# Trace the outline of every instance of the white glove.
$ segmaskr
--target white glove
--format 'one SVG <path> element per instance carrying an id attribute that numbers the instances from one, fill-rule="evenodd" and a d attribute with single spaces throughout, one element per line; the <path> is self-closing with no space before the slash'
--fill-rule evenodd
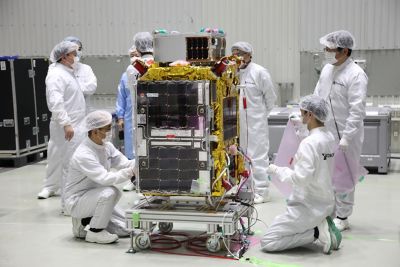
<path id="1" fill-rule="evenodd" d="M 301 116 L 297 113 L 291 112 L 293 113 L 290 113 L 288 117 L 290 121 L 291 120 L 300 120 L 301 118 Z"/>
<path id="2" fill-rule="evenodd" d="M 115 180 L 114 184 L 118 184 L 126 181 L 130 179 L 134 174 L 134 169 L 130 167 L 122 169 L 117 172 L 118 175 L 116 181 Z"/>
<path id="3" fill-rule="evenodd" d="M 274 164 L 270 164 L 267 169 L 267 174 L 272 175 L 272 174 L 276 174 L 278 170 L 278 166 L 277 166 Z"/>
<path id="4" fill-rule="evenodd" d="M 128 165 L 133 169 L 135 169 L 135 159 L 131 160 L 129 160 L 130 164 Z M 136 172 L 135 173 L 136 175 Z"/>
<path id="5" fill-rule="evenodd" d="M 289 119 L 295 126 L 300 125 L 302 124 L 302 120 L 300 115 L 296 113 L 290 113 L 288 117 Z"/>
<path id="6" fill-rule="evenodd" d="M 343 151 L 344 152 L 345 152 L 348 150 L 349 144 L 348 142 L 345 138 L 341 138 L 340 142 L 339 143 L 339 149 Z"/>

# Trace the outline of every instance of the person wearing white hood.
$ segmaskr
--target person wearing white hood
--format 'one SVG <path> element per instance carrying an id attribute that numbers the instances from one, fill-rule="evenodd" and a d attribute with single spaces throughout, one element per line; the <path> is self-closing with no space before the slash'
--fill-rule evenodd
<path id="1" fill-rule="evenodd" d="M 269 149 L 268 116 L 274 105 L 277 98 L 274 90 L 274 86 L 269 73 L 265 68 L 251 61 L 252 60 L 253 50 L 252 46 L 246 42 L 236 42 L 231 48 L 232 54 L 242 58 L 242 63 L 239 69 L 240 84 L 242 87 L 240 90 L 239 114 L 240 120 L 240 145 L 244 152 L 252 159 L 252 175 L 254 183 L 255 194 L 254 203 L 258 204 L 269 201 L 269 183 L 266 171 L 269 161 L 268 155 Z"/>
<path id="2" fill-rule="evenodd" d="M 129 236 L 129 232 L 126 228 L 124 214 L 122 210 L 116 206 L 122 194 L 115 185 L 128 181 L 134 174 L 135 160 L 129 160 L 119 151 L 114 146 L 111 142 L 111 130 L 112 116 L 108 111 L 98 110 L 88 114 L 85 119 L 87 136 L 76 150 L 71 159 L 68 175 L 66 180 L 65 195 L 65 205 L 67 212 L 71 213 L 74 237 L 83 238 L 88 242 L 99 243 L 112 243 L 118 240 L 118 237 L 124 237 Z"/>
<path id="3" fill-rule="evenodd" d="M 77 57 L 78 61 L 76 65 L 78 65 L 74 69 L 75 76 L 77 77 L 80 87 L 84 94 L 86 103 L 86 109 L 88 113 L 92 107 L 90 105 L 90 96 L 94 94 L 97 88 L 97 79 L 91 67 L 88 65 L 81 62 L 84 48 L 80 39 L 74 36 L 69 36 L 64 39 L 64 41 L 70 41 L 78 45 Z"/>
<path id="4" fill-rule="evenodd" d="M 147 65 L 151 65 L 154 61 L 153 52 L 153 36 L 148 32 L 137 32 L 133 38 L 134 44 L 132 48 L 135 48 L 135 50 L 130 51 L 130 56 L 131 64 L 127 67 L 126 74 L 127 83 L 125 84 L 130 92 L 129 96 L 129 100 L 132 103 L 127 105 L 130 109 L 127 109 L 123 112 L 131 112 L 131 115 L 126 116 L 126 118 L 118 115 L 118 124 L 120 128 L 125 127 L 125 131 L 127 131 L 126 127 L 130 127 L 132 128 L 131 132 L 135 133 L 135 123 L 134 110 L 131 110 L 136 107 L 136 91 L 137 81 L 141 75 L 139 71 L 134 66 L 137 59 Z M 128 182 L 123 188 L 124 191 L 131 191 L 135 189 L 135 186 L 133 182 Z M 127 144 L 130 146 L 127 151 L 134 151 L 135 141 L 133 138 L 133 142 Z M 131 120 L 132 121 L 127 121 L 126 119 Z"/>
<path id="5" fill-rule="evenodd" d="M 131 57 L 131 64 L 128 66 L 126 71 L 128 80 L 128 88 L 136 93 L 136 87 L 137 81 L 140 76 L 139 71 L 133 66 L 136 60 L 140 60 L 145 63 L 151 64 L 154 60 L 153 53 L 153 36 L 148 32 L 137 32 L 133 38 L 134 44 L 135 49 L 136 47 L 136 52 L 141 56 L 137 57 Z M 136 95 L 133 95 L 132 101 L 136 101 Z"/>
<path id="6" fill-rule="evenodd" d="M 325 46 L 325 52 L 326 64 L 322 70 L 319 80 L 315 88 L 314 94 L 319 95 L 328 102 L 331 115 L 328 118 L 326 122 L 326 128 L 333 133 L 340 149 L 344 152 L 347 157 L 359 162 L 364 138 L 364 123 L 368 77 L 361 67 L 356 64 L 350 57 L 355 45 L 355 39 L 349 31 L 339 30 L 328 34 L 320 38 L 320 43 Z M 352 213 L 354 202 L 354 196 L 355 186 L 349 193 L 336 193 L 336 208 L 334 221 L 338 229 L 342 231 L 349 228 L 348 218 Z M 354 179 L 351 177 L 340 177 L 343 179 Z M 356 170 L 351 170 L 353 174 Z"/>
<path id="7" fill-rule="evenodd" d="M 342 238 L 340 233 L 329 216 L 333 213 L 335 201 L 332 183 L 332 175 L 335 144 L 333 135 L 323 126 L 329 112 L 327 101 L 316 95 L 310 95 L 301 99 L 300 103 L 301 119 L 302 123 L 307 125 L 310 134 L 302 140 L 294 157 L 293 170 L 287 167 L 279 167 L 273 164 L 268 166 L 267 172 L 283 182 L 290 182 L 293 187 L 293 191 L 287 200 L 287 208 L 285 213 L 276 217 L 271 224 L 261 241 L 262 250 L 267 252 L 280 251 L 309 244 L 316 241 L 322 246 L 324 253 L 329 254 L 332 249 L 338 250 Z"/>
<path id="8" fill-rule="evenodd" d="M 78 59 L 77 55 L 79 46 L 71 41 L 62 41 L 53 48 L 49 59 L 54 63 L 50 65 L 46 79 L 46 98 L 48 107 L 52 114 L 50 125 L 50 139 L 48 145 L 48 163 L 46 169 L 46 175 L 42 189 L 38 196 L 39 199 L 45 199 L 55 195 L 60 189 L 63 196 L 63 185 L 68 169 L 69 160 L 72 154 L 83 138 L 82 133 L 79 128 L 86 114 L 86 106 L 83 92 L 79 82 L 74 72 L 77 67 Z M 63 197 L 62 199 L 62 209 L 63 207 Z"/>

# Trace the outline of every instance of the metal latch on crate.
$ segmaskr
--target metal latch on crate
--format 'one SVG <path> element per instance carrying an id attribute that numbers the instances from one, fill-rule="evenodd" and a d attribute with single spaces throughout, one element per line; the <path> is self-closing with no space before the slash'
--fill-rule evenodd
<path id="1" fill-rule="evenodd" d="M 29 78 L 33 78 L 35 75 L 35 70 L 31 69 L 29 71 L 28 69 L 28 74 Z"/>
<path id="2" fill-rule="evenodd" d="M 30 117 L 24 117 L 24 125 L 29 125 L 30 123 Z"/>
<path id="3" fill-rule="evenodd" d="M 39 132 L 39 127 L 32 127 L 33 133 L 33 135 L 37 135 Z"/>
<path id="4" fill-rule="evenodd" d="M 12 119 L 4 119 L 3 122 L 3 127 L 14 127 L 14 120 Z"/>

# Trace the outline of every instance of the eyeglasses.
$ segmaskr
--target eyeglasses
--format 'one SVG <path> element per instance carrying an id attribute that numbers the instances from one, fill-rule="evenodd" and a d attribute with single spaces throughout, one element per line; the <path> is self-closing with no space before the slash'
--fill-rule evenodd
<path id="1" fill-rule="evenodd" d="M 326 48 L 325 46 L 324 51 L 329 52 L 340 52 L 344 49 L 340 47 L 333 49 L 331 49 L 327 47 Z"/>

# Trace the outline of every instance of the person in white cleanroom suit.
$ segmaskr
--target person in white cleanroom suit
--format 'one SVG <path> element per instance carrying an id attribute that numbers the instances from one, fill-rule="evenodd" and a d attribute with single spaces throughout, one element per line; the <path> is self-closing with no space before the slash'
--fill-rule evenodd
<path id="1" fill-rule="evenodd" d="M 101 243 L 113 243 L 120 237 L 124 237 L 129 235 L 125 225 L 125 219 L 123 211 L 116 206 L 122 194 L 115 185 L 125 182 L 131 178 L 134 174 L 134 170 L 135 160 L 129 160 L 107 140 L 111 140 L 111 129 L 112 117 L 110 113 L 106 111 L 98 110 L 88 114 L 85 119 L 87 133 L 88 135 L 76 150 L 71 159 L 68 175 L 66 180 L 65 195 L 65 203 L 66 209 L 72 216 L 73 231 L 74 237 L 83 238 L 88 242 Z M 115 170 L 111 172 L 111 167 Z M 87 226 L 87 231 L 83 227 Z"/>
<path id="2" fill-rule="evenodd" d="M 83 51 L 84 49 L 82 43 L 79 38 L 73 36 L 69 36 L 64 39 L 64 41 L 70 41 L 75 43 L 79 46 L 77 52 L 78 62 L 76 68 L 74 68 L 74 73 L 77 78 L 85 97 L 86 106 L 87 114 L 92 108 L 90 105 L 90 96 L 94 94 L 97 88 L 97 79 L 91 67 L 88 65 L 81 62 L 82 58 Z"/>
<path id="3" fill-rule="evenodd" d="M 154 62 L 153 51 L 153 36 L 148 32 L 137 32 L 133 38 L 134 44 L 136 50 L 139 55 L 138 59 L 139 59 L 146 63 L 150 64 Z M 136 92 L 136 88 L 137 80 L 140 76 L 140 74 L 136 68 L 133 65 L 136 59 L 135 57 L 131 58 L 131 64 L 128 66 L 126 71 L 128 79 L 128 88 Z M 136 102 L 136 95 L 131 99 Z"/>
<path id="4" fill-rule="evenodd" d="M 267 170 L 270 175 L 275 175 L 278 180 L 292 183 L 293 191 L 287 201 L 287 208 L 285 213 L 275 218 L 261 241 L 262 250 L 266 252 L 279 251 L 301 246 L 317 241 L 323 248 L 324 253 L 329 254 L 332 249 L 338 249 L 341 242 L 341 234 L 329 216 L 333 212 L 335 202 L 332 182 L 333 160 L 335 144 L 333 135 L 324 126 L 324 122 L 329 112 L 327 102 L 317 95 L 310 95 L 303 98 L 300 103 L 300 109 L 303 123 L 308 125 L 309 136 L 302 140 L 294 157 L 294 166 L 293 170 L 287 167 L 279 167 L 273 164 L 269 165 Z"/>
<path id="5" fill-rule="evenodd" d="M 69 160 L 72 154 L 83 138 L 82 133 L 78 127 L 83 120 L 86 112 L 86 108 L 84 94 L 79 81 L 74 72 L 77 67 L 78 59 L 77 54 L 79 46 L 71 41 L 63 41 L 57 44 L 51 52 L 50 59 L 53 63 L 49 67 L 46 79 L 46 98 L 48 107 L 52 114 L 50 125 L 50 139 L 48 145 L 48 162 L 43 187 L 41 191 L 38 195 L 38 199 L 45 199 L 54 195 L 60 188 L 62 192 L 62 184 L 68 169 Z"/>
<path id="6" fill-rule="evenodd" d="M 277 97 L 274 90 L 274 86 L 269 73 L 265 68 L 251 61 L 252 60 L 253 50 L 252 46 L 246 42 L 237 42 L 232 47 L 232 54 L 243 58 L 239 71 L 240 85 L 243 86 L 240 90 L 239 114 L 240 118 L 240 145 L 244 151 L 252 160 L 252 168 L 255 191 L 255 197 L 254 202 L 257 204 L 269 201 L 269 184 L 266 171 L 269 161 L 268 155 L 269 147 L 268 120 L 268 115 L 275 103 Z"/>
<path id="7" fill-rule="evenodd" d="M 322 70 L 320 77 L 315 89 L 314 94 L 318 95 L 327 100 L 331 114 L 326 121 L 326 126 L 328 130 L 334 134 L 336 141 L 347 156 L 359 162 L 361 153 L 364 136 L 364 123 L 368 78 L 366 74 L 350 57 L 352 50 L 355 46 L 355 42 L 354 38 L 349 32 L 341 30 L 327 34 L 320 39 L 320 43 L 325 46 L 325 55 L 327 63 Z M 336 193 L 336 212 L 334 221 L 338 229 L 342 231 L 349 227 L 349 223 L 347 218 L 351 215 L 354 203 L 354 188 L 349 193 L 343 194 Z M 343 179 L 353 179 L 348 177 L 343 177 Z"/>
<path id="8" fill-rule="evenodd" d="M 153 36 L 148 32 L 137 32 L 133 38 L 134 46 L 136 49 L 135 53 L 132 53 L 131 59 L 131 63 L 127 68 L 126 72 L 127 80 L 127 86 L 130 93 L 130 100 L 132 103 L 130 107 L 132 114 L 130 122 L 123 119 L 119 117 L 118 124 L 127 126 L 132 127 L 134 133 L 135 131 L 135 119 L 133 115 L 134 113 L 131 107 L 136 107 L 136 91 L 137 81 L 140 76 L 139 71 L 133 66 L 136 60 L 140 60 L 150 66 L 154 62 L 153 51 Z M 132 182 L 128 182 L 123 188 L 124 191 L 130 191 L 135 189 L 135 186 Z M 131 144 L 132 146 L 132 150 L 135 145 L 135 141 Z"/>

